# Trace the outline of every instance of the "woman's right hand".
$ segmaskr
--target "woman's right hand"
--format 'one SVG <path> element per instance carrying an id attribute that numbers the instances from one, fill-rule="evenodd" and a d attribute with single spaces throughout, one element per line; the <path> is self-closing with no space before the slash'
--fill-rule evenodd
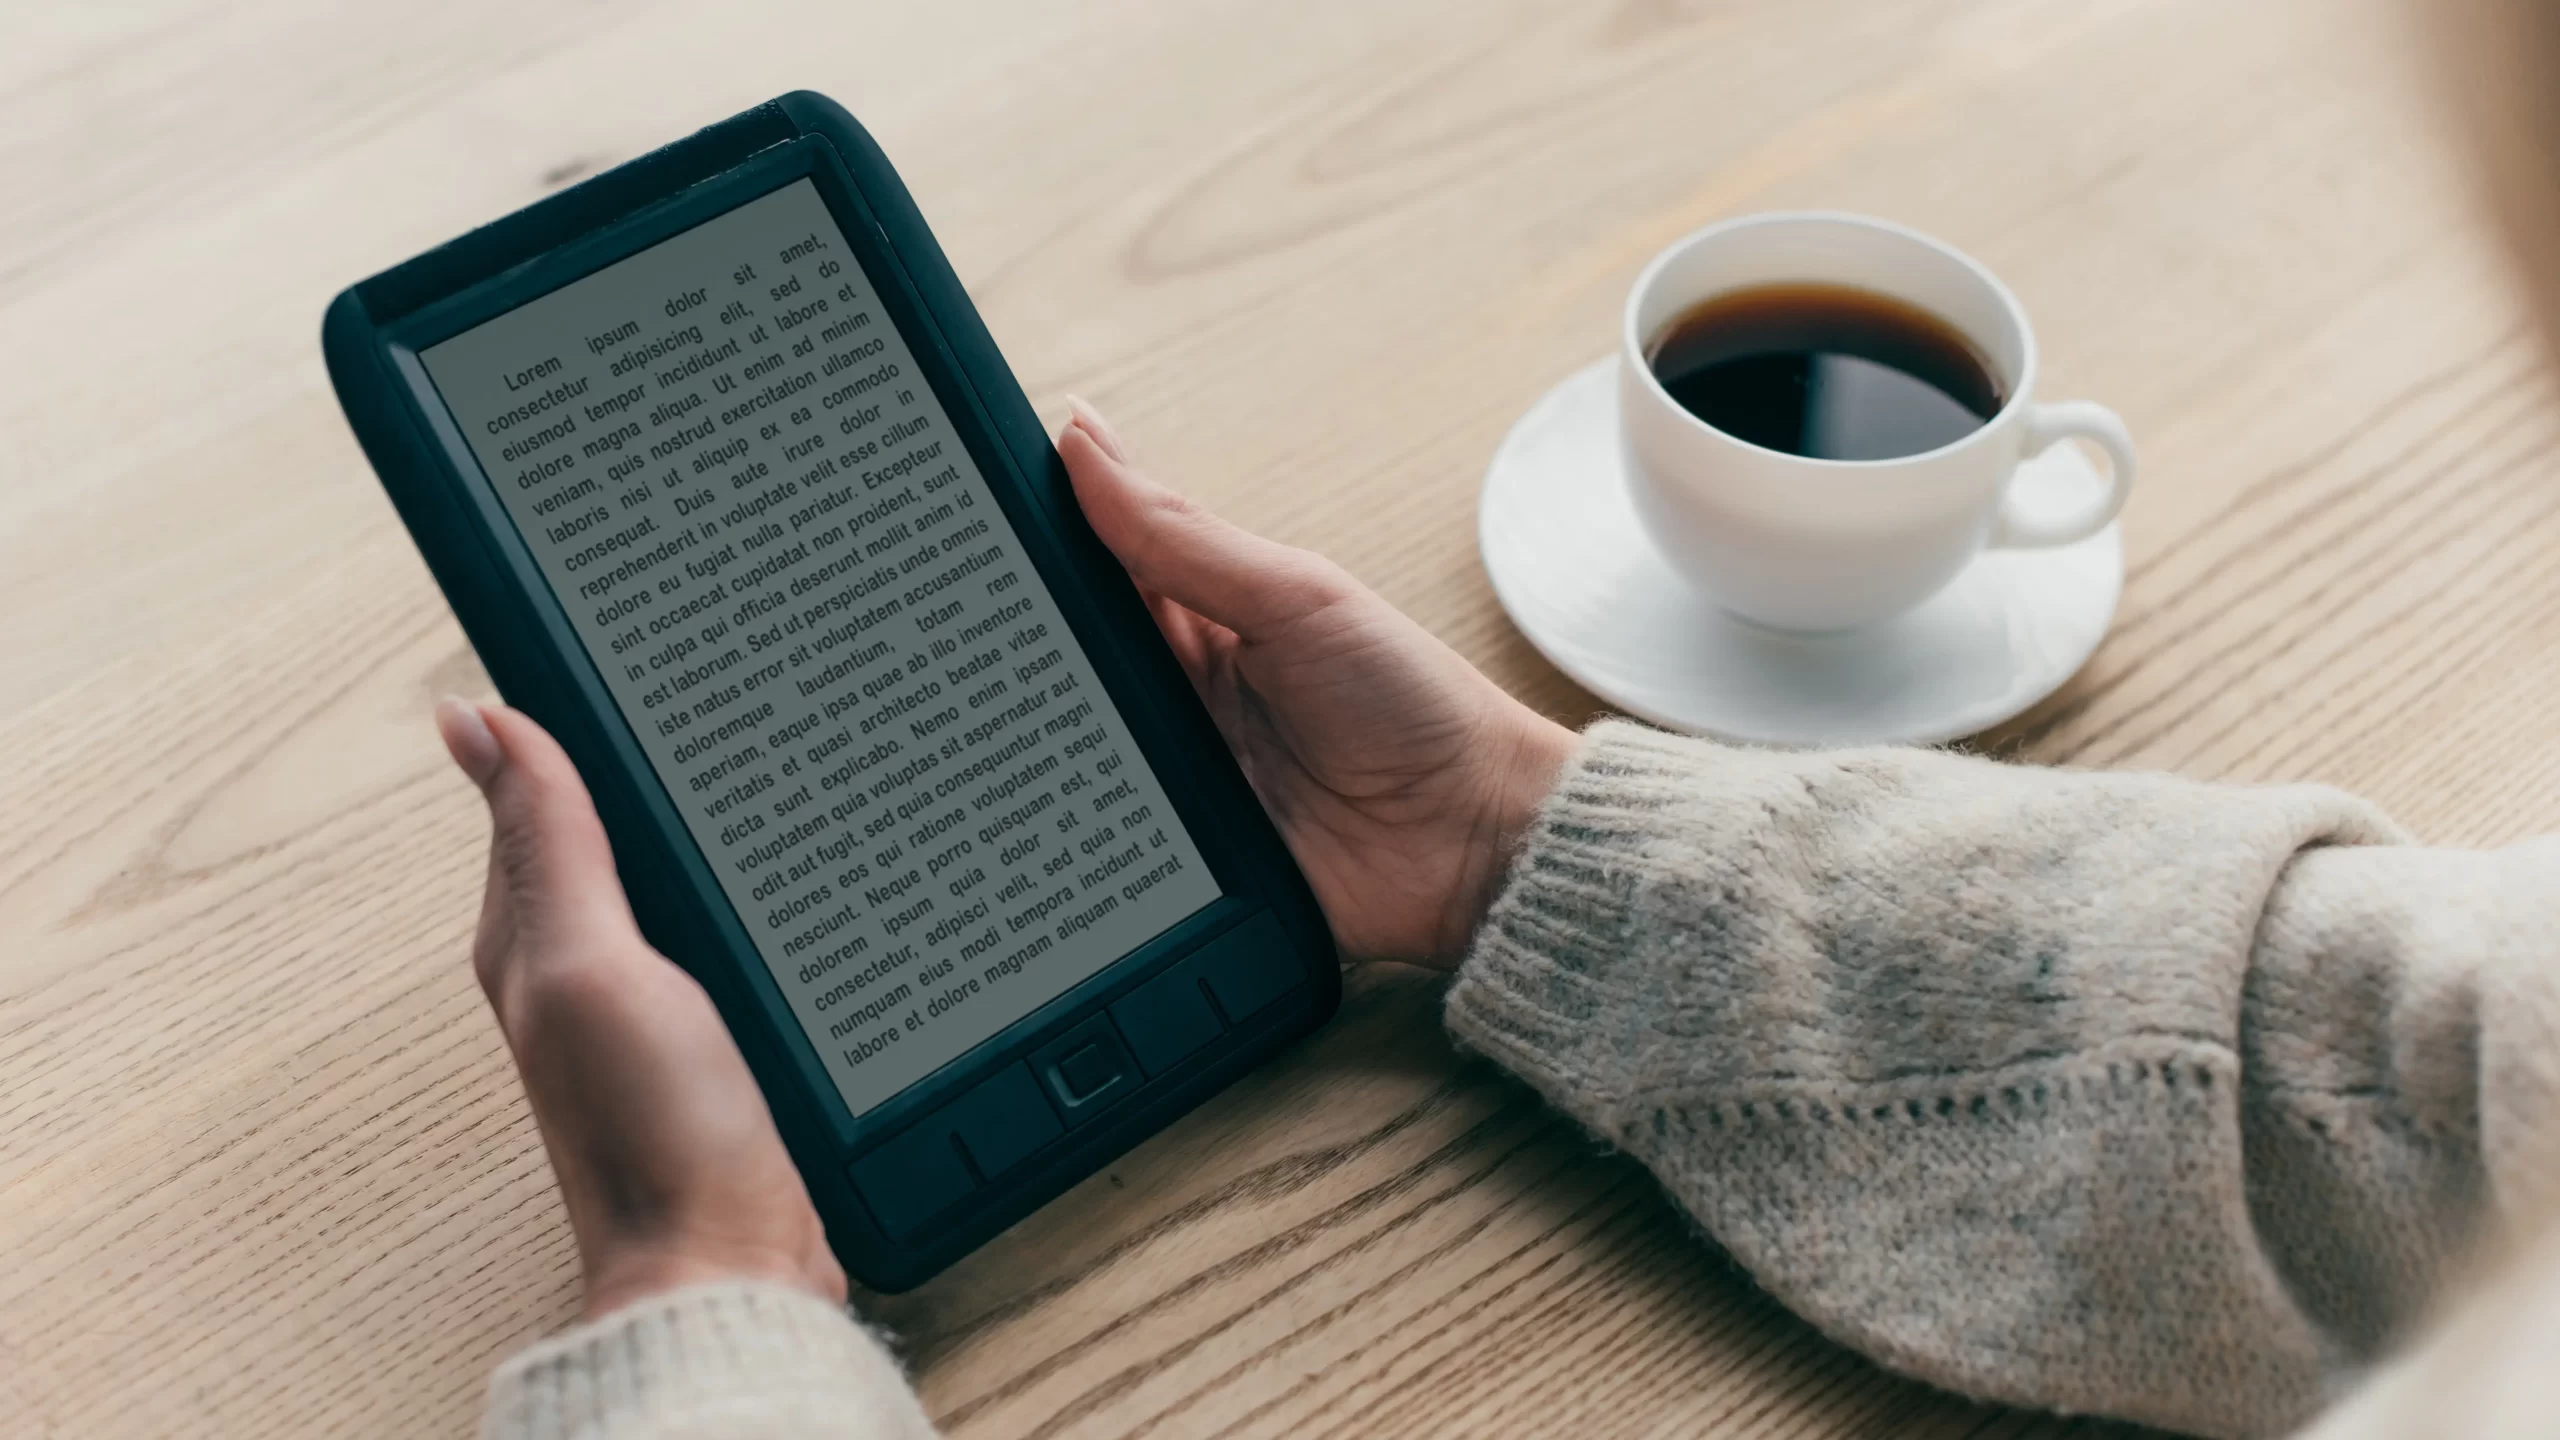
<path id="1" fill-rule="evenodd" d="M 1576 743 L 1574 734 L 1518 702 L 1410 618 L 1321 556 L 1252 535 L 1144 477 L 1106 421 L 1080 400 L 1057 441 L 1085 515 L 1126 568 L 1314 889 L 1345 954 L 1454 966 L 1498 887 L 1512 851 Z"/>

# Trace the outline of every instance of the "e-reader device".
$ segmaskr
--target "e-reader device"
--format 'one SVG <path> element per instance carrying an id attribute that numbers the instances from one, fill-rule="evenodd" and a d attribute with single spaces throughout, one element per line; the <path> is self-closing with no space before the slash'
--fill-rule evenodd
<path id="1" fill-rule="evenodd" d="M 346 418 L 500 692 L 556 735 L 592 789 L 643 934 L 703 983 L 745 1054 L 847 1270 L 877 1290 L 910 1288 L 1128 1149 L 1332 1013 L 1340 985 L 1327 929 L 1307 887 L 1126 576 L 1084 523 L 1055 450 L 899 178 L 866 132 L 833 101 L 799 91 L 590 179 L 349 288 L 327 310 L 323 348 Z"/>

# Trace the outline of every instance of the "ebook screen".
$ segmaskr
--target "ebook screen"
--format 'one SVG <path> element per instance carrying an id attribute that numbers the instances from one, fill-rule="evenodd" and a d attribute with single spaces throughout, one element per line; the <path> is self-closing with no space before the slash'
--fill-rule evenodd
<path id="1" fill-rule="evenodd" d="M 420 358 L 852 1112 L 863 1113 L 1213 901 L 1219 889 L 1066 624 L 813 184 L 803 178 L 421 352 Z"/>

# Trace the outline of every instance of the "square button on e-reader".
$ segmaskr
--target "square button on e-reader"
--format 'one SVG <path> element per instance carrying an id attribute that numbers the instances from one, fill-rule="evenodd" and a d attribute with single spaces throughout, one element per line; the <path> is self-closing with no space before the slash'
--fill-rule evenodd
<path id="1" fill-rule="evenodd" d="M 1095 1015 L 1045 1047 L 1033 1057 L 1032 1068 L 1066 1123 L 1074 1126 L 1136 1088 L 1140 1073 L 1107 1015 Z"/>
<path id="2" fill-rule="evenodd" d="M 1081 1103 L 1095 1096 L 1122 1077 L 1122 1071 L 1099 1041 L 1085 1045 L 1062 1059 L 1057 1066 L 1063 1096 L 1072 1102 Z"/>

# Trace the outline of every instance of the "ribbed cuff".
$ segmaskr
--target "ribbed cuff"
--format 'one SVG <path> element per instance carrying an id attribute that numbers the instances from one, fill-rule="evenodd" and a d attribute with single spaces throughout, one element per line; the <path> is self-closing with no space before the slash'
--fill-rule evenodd
<path id="1" fill-rule="evenodd" d="M 749 1282 L 685 1287 L 635 1304 L 536 1344 L 505 1362 L 492 1377 L 483 1434 L 490 1440 L 611 1440 L 617 1437 L 718 1435 L 740 1440 L 795 1440 L 804 1436 L 862 1437 L 866 1440 L 928 1440 L 934 1432 L 892 1358 L 844 1309 L 792 1288 Z"/>
<path id="2" fill-rule="evenodd" d="M 1701 778 L 1717 767 L 1747 760 L 1747 753 L 1617 720 L 1592 725 L 1541 808 L 1446 1000 L 1446 1020 L 1455 1038 L 1527 1080 L 1560 1106 L 1591 1124 L 1625 1097 L 1626 1056 L 1637 1037 L 1621 1032 L 1645 1014 L 1627 998 L 1641 982 L 1645 947 L 1632 942 L 1646 865 L 1637 862 L 1660 846 L 1694 842 L 1696 827 L 1678 808 L 1698 801 Z"/>

